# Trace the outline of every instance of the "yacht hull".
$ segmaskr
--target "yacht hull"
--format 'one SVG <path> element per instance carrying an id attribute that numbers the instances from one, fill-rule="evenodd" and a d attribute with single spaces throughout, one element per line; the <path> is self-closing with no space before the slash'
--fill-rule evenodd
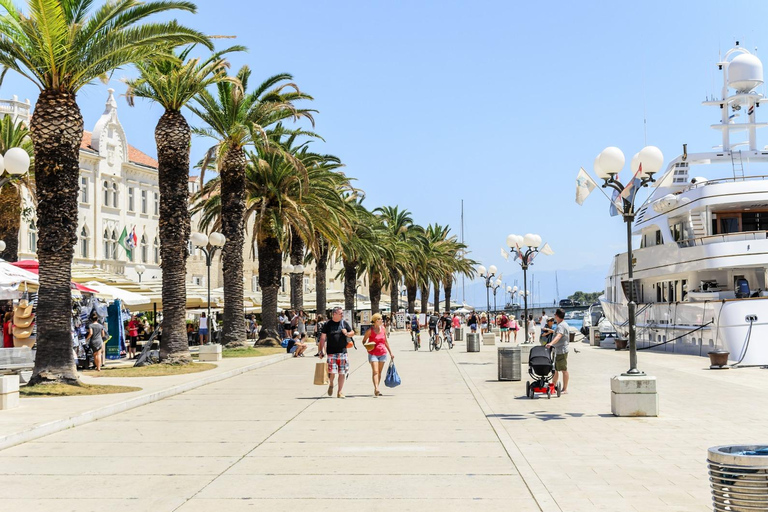
<path id="1" fill-rule="evenodd" d="M 706 302 L 690 302 L 638 304 L 636 318 L 636 339 L 638 348 L 664 352 L 706 356 L 709 351 L 723 349 L 730 352 L 729 360 L 744 366 L 768 366 L 768 297 L 753 298 Z M 604 314 L 622 337 L 628 337 L 628 309 L 626 303 L 609 302 L 601 299 Z"/>

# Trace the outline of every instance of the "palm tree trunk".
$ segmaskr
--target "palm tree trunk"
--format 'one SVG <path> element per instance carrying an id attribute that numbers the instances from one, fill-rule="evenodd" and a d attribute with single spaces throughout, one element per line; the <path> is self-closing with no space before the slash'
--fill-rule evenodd
<path id="1" fill-rule="evenodd" d="M 415 313 L 416 297 L 417 291 L 417 287 L 416 283 L 411 283 L 406 280 L 406 284 L 408 304 L 408 311 L 411 315 Z"/>
<path id="2" fill-rule="evenodd" d="M 223 286 L 224 290 L 224 320 L 221 345 L 233 347 L 247 345 L 244 316 L 243 261 L 243 252 L 245 233 L 244 219 L 245 211 L 245 174 L 247 163 L 245 152 L 239 147 L 231 147 L 224 156 L 220 175 L 221 185 L 221 222 L 222 234 L 227 238 L 222 253 Z"/>
<path id="3" fill-rule="evenodd" d="M 162 337 L 160 345 L 160 361 L 171 364 L 187 364 L 192 362 L 187 340 L 186 325 L 186 263 L 188 255 L 187 246 L 191 231 L 188 198 L 189 161 L 191 137 L 191 130 L 184 116 L 178 111 L 166 110 L 159 120 L 155 130 L 155 137 L 157 146 L 160 199 L 159 211 L 160 215 L 159 228 L 162 275 L 162 294 L 163 310 Z"/>
<path id="4" fill-rule="evenodd" d="M 39 96 L 31 123 L 31 131 L 34 147 L 37 195 L 39 199 L 37 213 L 38 236 L 39 284 L 37 311 L 37 349 L 34 369 L 30 384 L 49 382 L 79 383 L 72 347 L 71 328 L 71 267 L 77 240 L 79 177 L 79 150 L 83 134 L 83 119 L 74 94 L 60 91 L 44 90 Z"/>
<path id="5" fill-rule="evenodd" d="M 315 256 L 316 272 L 316 281 L 315 285 L 316 299 L 316 314 L 326 315 L 327 305 L 326 274 L 329 251 L 327 243 L 324 239 L 319 238 L 318 245 L 318 251 Z"/>
<path id="6" fill-rule="evenodd" d="M 439 313 L 440 309 L 439 301 L 440 283 L 439 281 L 435 281 L 434 284 L 434 309 L 436 313 Z"/>
<path id="7" fill-rule="evenodd" d="M 344 265 L 344 286 L 345 310 L 353 310 L 353 328 L 356 323 L 354 311 L 355 307 L 355 297 L 357 292 L 356 288 L 357 270 L 358 265 L 357 261 L 352 261 L 344 259 L 343 263 Z"/>
<path id="8" fill-rule="evenodd" d="M 371 313 L 375 314 L 380 312 L 380 304 L 382 285 L 382 276 L 380 272 L 376 271 L 372 271 L 370 275 L 369 289 L 371 305 Z"/>
<path id="9" fill-rule="evenodd" d="M 12 184 L 7 184 L 0 189 L 0 240 L 5 241 L 6 247 L 4 251 L 0 252 L 0 258 L 10 262 L 14 262 L 18 260 L 18 240 L 21 218 L 21 196 L 18 188 Z"/>
<path id="10" fill-rule="evenodd" d="M 279 241 L 276 237 L 259 235 L 257 239 L 259 259 L 259 285 L 262 291 L 262 328 L 259 333 L 258 344 L 275 346 L 279 345 L 278 318 L 278 299 L 282 270 L 282 252 L 280 248 Z"/>
<path id="11" fill-rule="evenodd" d="M 291 297 L 291 308 L 298 312 L 303 309 L 303 281 L 304 277 L 303 273 L 294 273 L 290 275 Z M 298 265 L 303 265 L 304 251 L 304 241 L 298 233 L 292 229 L 291 232 L 291 245 L 290 262 L 294 267 Z"/>
<path id="12" fill-rule="evenodd" d="M 421 287 L 421 311 L 424 313 L 428 312 L 429 292 L 429 284 L 423 285 L 422 283 Z"/>
<path id="13" fill-rule="evenodd" d="M 452 283 L 452 279 L 444 282 L 445 298 L 445 311 L 451 311 L 451 303 Z"/>
<path id="14" fill-rule="evenodd" d="M 390 271 L 390 294 L 391 310 L 392 316 L 399 311 L 399 300 L 400 292 L 398 288 L 399 280 L 399 276 L 397 272 Z M 391 319 L 394 320 L 394 315 Z"/>

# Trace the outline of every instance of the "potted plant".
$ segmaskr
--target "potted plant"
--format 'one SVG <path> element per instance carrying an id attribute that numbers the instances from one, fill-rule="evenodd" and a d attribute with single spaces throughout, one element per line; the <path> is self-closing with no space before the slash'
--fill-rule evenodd
<path id="1" fill-rule="evenodd" d="M 730 354 L 728 351 L 721 349 L 717 349 L 707 353 L 710 359 L 710 369 L 723 369 L 728 368 L 728 359 Z"/>

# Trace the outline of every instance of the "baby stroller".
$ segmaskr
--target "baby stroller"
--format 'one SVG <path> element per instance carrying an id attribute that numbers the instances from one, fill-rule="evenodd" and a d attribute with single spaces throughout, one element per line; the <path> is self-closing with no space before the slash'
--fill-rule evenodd
<path id="1" fill-rule="evenodd" d="M 556 388 L 551 382 L 554 375 L 554 360 L 553 356 L 554 349 L 539 345 L 532 347 L 529 356 L 529 375 L 535 381 L 526 383 L 526 396 L 533 399 L 536 393 L 546 394 L 548 399 L 554 393 L 560 398 L 561 392 L 561 388 L 559 382 Z"/>
<path id="2" fill-rule="evenodd" d="M 83 370 L 87 370 L 95 367 L 94 354 L 88 342 L 83 339 L 79 341 L 75 351 L 77 357 L 76 362 L 77 368 Z"/>

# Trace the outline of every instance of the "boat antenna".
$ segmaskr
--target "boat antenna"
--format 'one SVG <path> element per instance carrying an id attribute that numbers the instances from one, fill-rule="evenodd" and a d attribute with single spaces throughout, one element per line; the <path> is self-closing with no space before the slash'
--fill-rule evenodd
<path id="1" fill-rule="evenodd" d="M 462 198 L 461 203 L 461 242 L 464 246 L 464 202 Z M 462 302 L 465 303 L 465 277 L 462 273 Z M 464 257 L 466 253 L 466 249 L 462 249 L 462 257 Z"/>

